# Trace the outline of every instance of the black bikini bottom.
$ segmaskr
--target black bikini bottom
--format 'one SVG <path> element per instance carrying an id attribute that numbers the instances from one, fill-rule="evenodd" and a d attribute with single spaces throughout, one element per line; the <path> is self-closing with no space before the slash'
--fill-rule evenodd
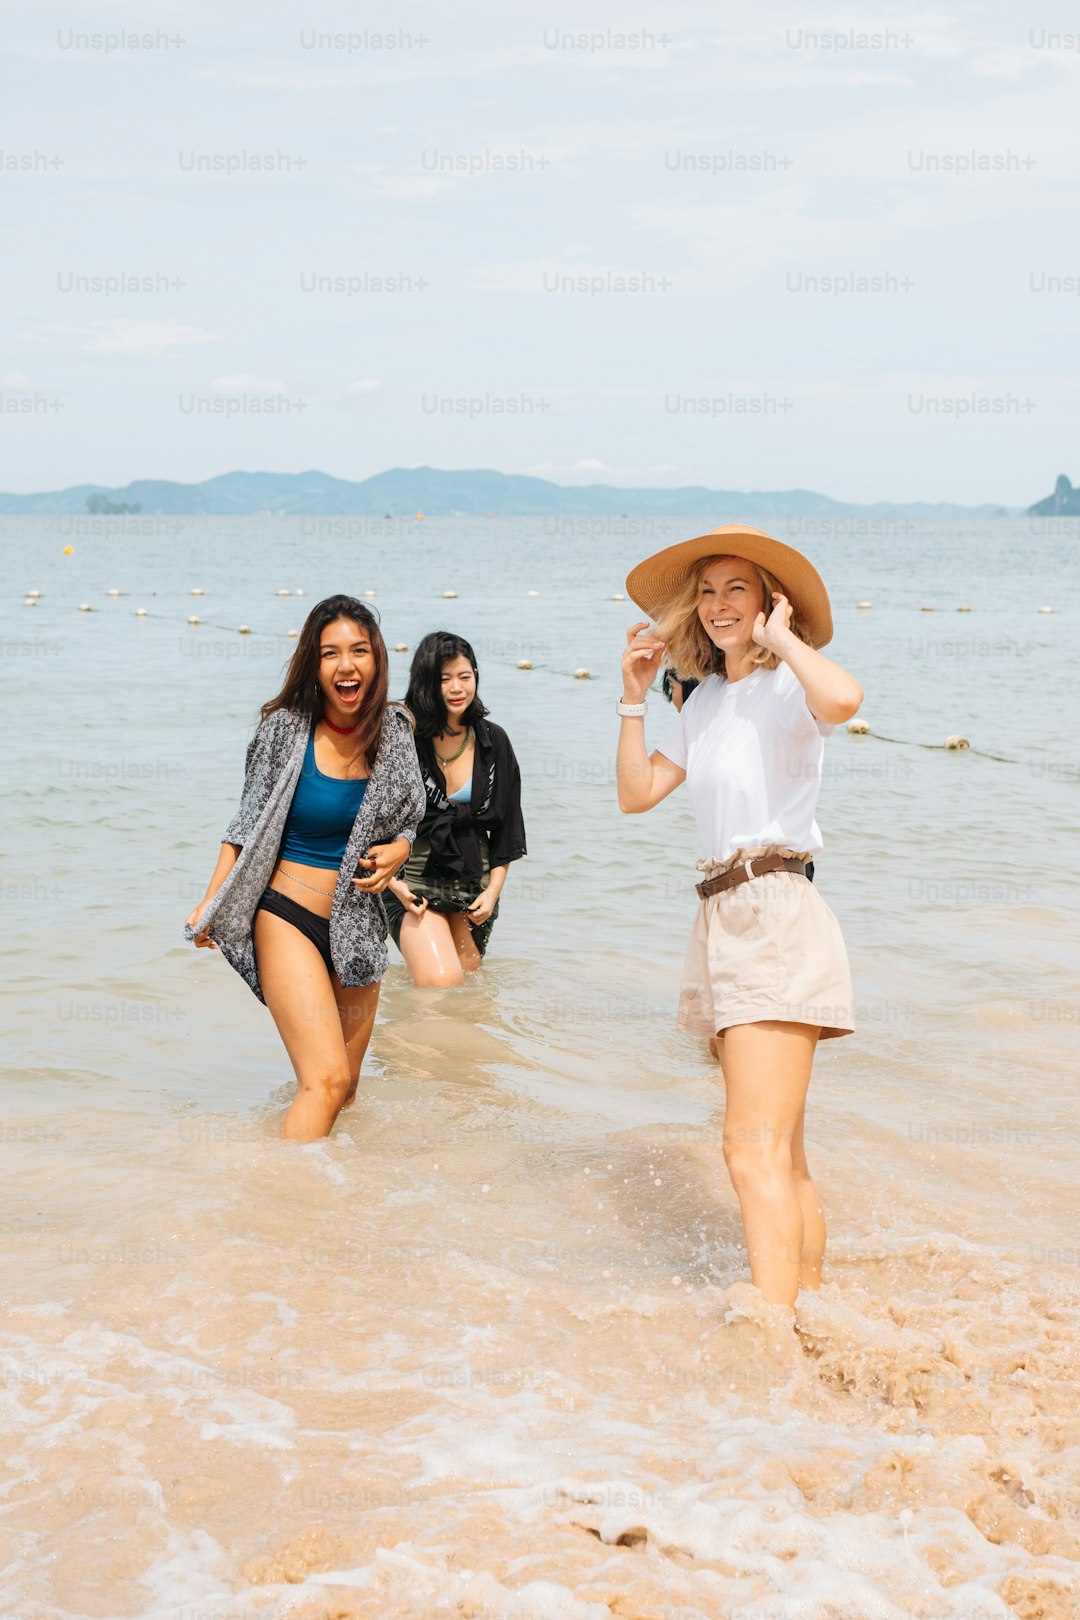
<path id="1" fill-rule="evenodd" d="M 256 910 L 264 909 L 290 924 L 313 943 L 322 956 L 329 975 L 333 977 L 335 971 L 330 948 L 329 919 L 322 917 L 288 897 L 267 886 L 260 898 Z"/>

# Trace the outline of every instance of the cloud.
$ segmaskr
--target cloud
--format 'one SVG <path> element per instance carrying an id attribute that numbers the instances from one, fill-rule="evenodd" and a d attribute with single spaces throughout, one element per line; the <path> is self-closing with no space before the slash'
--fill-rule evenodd
<path id="1" fill-rule="evenodd" d="M 343 386 L 332 398 L 332 402 L 345 411 L 357 413 L 369 411 L 368 400 L 383 390 L 383 385 L 380 379 L 358 379 Z"/>
<path id="2" fill-rule="evenodd" d="M 288 392 L 287 385 L 281 378 L 262 378 L 248 374 L 235 374 L 218 377 L 211 382 L 210 387 L 216 394 L 233 396 L 246 394 L 269 395 Z"/>
<path id="3" fill-rule="evenodd" d="M 614 483 L 650 481 L 656 479 L 665 480 L 665 475 L 680 473 L 679 467 L 666 461 L 643 465 L 612 465 L 597 457 L 588 457 L 565 465 L 549 458 L 538 463 L 516 469 L 522 474 L 569 484 L 578 484 L 595 482 Z"/>
<path id="4" fill-rule="evenodd" d="M 118 317 L 96 321 L 87 326 L 48 324 L 33 329 L 25 336 L 34 341 L 49 341 L 53 339 L 71 337 L 83 339 L 80 346 L 84 351 L 160 355 L 175 349 L 220 340 L 217 334 L 200 327 L 188 326 L 171 319 L 157 320 L 133 320 Z"/>
<path id="5" fill-rule="evenodd" d="M 264 93 L 325 95 L 336 91 L 351 96 L 360 86 L 367 92 L 422 80 L 489 84 L 522 69 L 527 75 L 553 56 L 539 42 L 491 48 L 475 42 L 458 50 L 447 49 L 445 37 L 438 42 L 442 48 L 429 49 L 435 42 L 419 25 L 399 30 L 411 43 L 407 48 L 376 50 L 305 50 L 306 60 L 298 64 L 282 53 L 253 66 L 247 56 L 233 64 L 220 64 L 200 70 L 198 78 L 223 84 L 237 91 L 250 90 Z"/>
<path id="6" fill-rule="evenodd" d="M 464 174 L 451 173 L 442 175 L 414 176 L 395 174 L 388 174 L 375 179 L 370 188 L 372 194 L 392 199 L 408 200 L 428 197 L 449 190 L 467 178 Z"/>
<path id="7" fill-rule="evenodd" d="M 0 376 L 0 386 L 8 388 L 27 388 L 31 386 L 30 380 L 25 374 L 18 372 L 8 372 Z"/>
<path id="8" fill-rule="evenodd" d="M 529 295 L 550 294 L 580 296 L 625 296 L 630 303 L 642 296 L 663 295 L 674 290 L 674 278 L 666 273 L 662 265 L 616 264 L 575 259 L 569 264 L 549 258 L 474 265 L 471 274 L 472 285 L 484 292 L 524 293 Z"/>

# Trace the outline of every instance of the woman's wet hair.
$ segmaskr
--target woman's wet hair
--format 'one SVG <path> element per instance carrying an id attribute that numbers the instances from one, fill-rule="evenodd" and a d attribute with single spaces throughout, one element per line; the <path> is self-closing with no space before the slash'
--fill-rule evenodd
<path id="1" fill-rule="evenodd" d="M 658 618 L 656 632 L 666 643 L 665 652 L 673 668 L 681 672 L 676 678 L 701 680 L 713 673 L 725 675 L 724 653 L 709 639 L 698 613 L 702 578 L 713 563 L 729 559 L 723 555 L 699 559 L 690 571 L 682 587 Z M 787 595 L 781 582 L 771 573 L 759 565 L 746 562 L 761 584 L 765 614 L 767 618 L 772 606 L 772 591 Z M 752 665 L 774 670 L 780 661 L 777 655 L 755 643 L 750 654 Z M 800 640 L 813 645 L 793 603 L 790 629 Z M 740 557 L 729 560 L 746 561 Z"/>
<path id="2" fill-rule="evenodd" d="M 479 674 L 475 654 L 469 642 L 457 634 L 440 630 L 428 634 L 418 644 L 412 661 L 408 688 L 404 702 L 414 717 L 417 737 L 431 738 L 442 732 L 449 722 L 442 690 L 443 669 L 447 663 L 463 657 L 471 664 L 477 684 L 474 699 L 461 717 L 462 725 L 473 726 L 489 712 L 479 699 Z"/>
<path id="3" fill-rule="evenodd" d="M 316 722 L 324 718 L 324 699 L 317 679 L 323 634 L 329 625 L 341 621 L 355 624 L 371 647 L 375 665 L 373 678 L 364 691 L 358 713 L 358 727 L 354 735 L 357 754 L 363 754 L 372 763 L 378 748 L 387 704 L 389 670 L 387 651 L 376 614 L 369 606 L 352 596 L 337 594 L 318 602 L 309 613 L 286 671 L 281 691 L 261 707 L 262 720 L 281 708 L 302 712 Z"/>

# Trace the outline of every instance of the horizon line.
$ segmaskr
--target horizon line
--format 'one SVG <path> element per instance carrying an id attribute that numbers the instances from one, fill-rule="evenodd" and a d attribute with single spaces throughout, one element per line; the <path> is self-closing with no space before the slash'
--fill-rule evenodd
<path id="1" fill-rule="evenodd" d="M 920 497 L 876 497 L 870 500 L 836 496 L 800 485 L 772 488 L 717 489 L 698 481 L 667 484 L 621 484 L 598 476 L 587 482 L 563 483 L 539 473 L 509 472 L 491 466 L 441 467 L 426 462 L 414 464 L 400 463 L 360 477 L 349 477 L 310 465 L 297 471 L 286 469 L 233 467 L 201 478 L 143 475 L 128 478 L 126 483 L 82 480 L 47 489 L 0 489 L 0 496 L 22 497 L 60 495 L 79 488 L 104 493 L 117 493 L 137 483 L 159 483 L 194 489 L 230 476 L 299 478 L 313 473 L 356 488 L 389 473 L 430 473 L 458 475 L 492 475 L 505 478 L 526 478 L 562 490 L 613 489 L 625 494 L 646 493 L 651 495 L 701 489 L 713 494 L 757 496 L 804 494 L 818 496 L 849 506 L 898 505 L 1023 507 L 1032 504 L 983 498 L 972 500 Z"/>

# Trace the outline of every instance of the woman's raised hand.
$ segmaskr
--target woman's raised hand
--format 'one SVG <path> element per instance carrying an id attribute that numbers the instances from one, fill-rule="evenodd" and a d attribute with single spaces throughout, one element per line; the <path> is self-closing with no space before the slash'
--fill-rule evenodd
<path id="1" fill-rule="evenodd" d="M 785 635 L 790 639 L 790 627 L 792 615 L 792 607 L 787 597 L 779 592 L 772 592 L 768 620 L 764 612 L 758 612 L 751 632 L 753 641 L 767 650 L 782 656 Z"/>
<path id="2" fill-rule="evenodd" d="M 664 640 L 655 636 L 644 636 L 637 633 L 649 629 L 649 620 L 635 623 L 627 632 L 627 647 L 622 656 L 623 698 L 626 702 L 642 702 L 660 672 L 662 652 L 665 646 Z"/>

